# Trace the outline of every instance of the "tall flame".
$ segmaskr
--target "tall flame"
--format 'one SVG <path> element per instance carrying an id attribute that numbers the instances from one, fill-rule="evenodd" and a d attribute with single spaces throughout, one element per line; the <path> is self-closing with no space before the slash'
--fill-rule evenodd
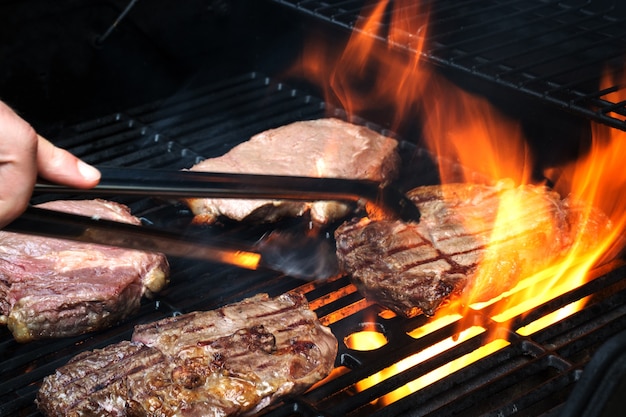
<path id="1" fill-rule="evenodd" d="M 547 169 L 545 174 L 554 184 L 554 188 L 563 196 L 567 198 L 571 216 L 576 218 L 573 234 L 573 243 L 567 255 L 557 263 L 549 266 L 518 286 L 520 290 L 507 302 L 507 307 L 495 317 L 496 321 L 504 321 L 515 315 L 527 310 L 543 301 L 556 297 L 561 293 L 580 285 L 589 279 L 589 272 L 594 266 L 613 259 L 624 247 L 623 234 L 626 223 L 626 171 L 623 167 L 623 156 L 626 149 L 626 132 L 593 122 L 590 150 L 582 157 L 563 166 Z M 552 313 L 550 320 L 539 319 L 538 322 L 518 330 L 522 334 L 529 334 L 583 307 L 584 299 Z M 617 80 L 613 74 L 607 71 L 601 82 L 600 88 L 603 89 L 626 80 L 622 74 L 622 80 Z M 626 98 L 626 93 L 622 90 L 620 94 L 611 93 L 610 101 L 621 102 Z"/>
<path id="2" fill-rule="evenodd" d="M 380 108 L 392 112 L 392 129 L 421 124 L 426 145 L 438 157 L 453 163 L 441 165 L 441 182 L 477 182 L 494 185 L 503 189 L 487 248 L 470 293 L 466 297 L 460 310 L 469 308 L 477 310 L 496 303 L 499 309 L 490 313 L 495 321 L 503 323 L 584 283 L 593 267 L 608 254 L 613 255 L 624 246 L 621 237 L 626 225 L 626 174 L 623 161 L 626 150 L 626 132 L 594 123 L 591 149 L 585 156 L 564 166 L 551 168 L 544 173 L 561 197 L 572 229 L 563 237 L 559 216 L 550 205 L 550 199 L 542 198 L 542 191 L 534 191 L 536 198 L 528 190 L 547 190 L 532 177 L 534 163 L 529 147 L 518 123 L 505 116 L 486 100 L 462 90 L 424 65 L 421 60 L 429 12 L 417 2 L 405 0 L 392 3 L 383 0 L 363 9 L 368 11 L 362 16 L 342 51 L 331 50 L 325 45 L 309 44 L 303 57 L 290 73 L 303 75 L 323 87 L 328 103 L 339 103 L 349 116 L 360 115 Z M 549 315 L 536 325 L 514 330 L 527 335 L 583 307 L 581 302 Z M 567 252 L 544 263 L 546 249 L 559 239 L 568 240 Z M 534 226 L 540 232 L 524 236 L 529 224 L 542 212 L 542 223 Z M 458 300 L 449 309 L 438 312 L 438 317 L 459 313 Z M 524 258 L 540 259 L 534 270 L 525 270 Z M 519 283 L 500 287 L 503 276 L 513 276 Z M 602 87 L 615 84 L 615 77 L 606 75 Z M 483 296 L 494 288 L 500 293 L 489 300 Z M 612 92 L 611 101 L 626 101 Z M 469 230 L 477 229 L 475 225 L 468 225 Z M 626 76 L 619 81 L 626 82 Z"/>
<path id="3" fill-rule="evenodd" d="M 608 235 L 597 236 L 603 244 L 598 246 L 597 250 L 602 253 L 613 253 L 624 245 L 620 237 L 626 224 L 626 196 L 624 192 L 626 184 L 626 171 L 623 157 L 626 153 L 626 132 L 593 122 L 592 126 L 592 142 L 589 150 L 586 155 L 574 162 L 549 172 L 555 182 L 555 188 L 563 194 L 569 191 L 573 199 L 589 202 L 593 206 L 603 211 L 611 220 L 613 227 L 608 231 Z M 618 74 L 607 70 L 601 82 L 600 89 L 606 89 L 611 86 L 622 85 L 626 82 L 626 69 Z M 618 103 L 626 101 L 626 90 L 621 89 L 606 96 L 608 100 Z"/>
<path id="4" fill-rule="evenodd" d="M 392 127 L 397 128 L 407 122 L 407 116 L 412 122 L 416 116 L 422 91 L 427 84 L 424 79 L 429 77 L 429 73 L 420 67 L 421 53 L 424 43 L 428 13 L 418 2 L 404 1 L 389 12 L 390 5 L 388 0 L 383 0 L 363 9 L 367 11 L 358 21 L 346 45 L 338 51 L 336 45 L 322 44 L 315 41 L 310 42 L 305 46 L 303 58 L 298 60 L 288 72 L 288 75 L 302 77 L 311 81 L 323 89 L 326 102 L 340 105 L 350 116 L 384 110 L 390 112 L 393 118 Z M 389 40 L 386 44 L 378 40 L 385 37 Z M 407 55 L 400 50 L 413 51 Z M 382 24 L 386 19 L 390 19 L 388 24 Z"/>
<path id="5" fill-rule="evenodd" d="M 490 182 L 501 179 L 511 179 L 518 185 L 527 183 L 531 180 L 532 160 L 529 148 L 522 134 L 519 124 L 503 115 L 486 100 L 461 90 L 441 77 L 431 76 L 429 86 L 420 99 L 424 103 L 422 107 L 427 110 L 422 115 L 424 127 L 424 140 L 435 155 L 459 163 L 462 169 L 460 173 L 451 164 L 441 164 L 441 179 L 442 183 L 459 182 Z"/>

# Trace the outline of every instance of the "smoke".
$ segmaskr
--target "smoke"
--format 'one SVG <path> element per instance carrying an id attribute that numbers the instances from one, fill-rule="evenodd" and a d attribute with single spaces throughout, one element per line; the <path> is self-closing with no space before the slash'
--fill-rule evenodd
<path id="1" fill-rule="evenodd" d="M 273 231 L 261 239 L 255 248 L 262 254 L 262 266 L 281 272 L 293 277 L 308 280 L 320 280 L 329 278 L 339 273 L 339 269 L 333 240 L 322 236 L 306 236 L 286 231 Z"/>

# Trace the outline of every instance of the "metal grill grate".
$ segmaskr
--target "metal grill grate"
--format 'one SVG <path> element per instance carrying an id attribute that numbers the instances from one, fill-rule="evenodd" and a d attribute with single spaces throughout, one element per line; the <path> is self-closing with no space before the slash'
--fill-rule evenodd
<path id="1" fill-rule="evenodd" d="M 300 396 L 274 406 L 264 412 L 267 417 L 298 416 L 419 416 L 481 415 L 552 416 L 561 408 L 593 353 L 608 339 L 626 328 L 626 287 L 623 282 L 626 266 L 608 272 L 597 270 L 598 278 L 526 313 L 521 313 L 503 323 L 497 323 L 490 316 L 490 308 L 472 312 L 467 323 L 454 320 L 427 331 L 428 320 L 423 316 L 407 319 L 391 316 L 378 306 L 363 299 L 348 278 L 343 276 L 324 282 L 306 282 L 272 272 L 239 270 L 232 267 L 172 258 L 171 286 L 153 300 L 144 300 L 137 316 L 108 330 L 77 337 L 18 345 L 4 327 L 0 332 L 0 416 L 38 416 L 33 401 L 41 380 L 78 353 L 128 339 L 135 324 L 149 322 L 180 312 L 209 309 L 262 292 L 275 295 L 292 290 L 304 293 L 321 321 L 330 327 L 339 340 L 340 347 L 332 377 Z M 221 153 L 258 131 L 293 121 L 334 114 L 319 100 L 254 72 L 182 93 L 177 97 L 74 126 L 57 142 L 92 163 L 123 166 L 185 168 L 202 158 Z M 442 372 L 488 342 L 495 333 L 497 340 L 508 340 L 508 344 L 396 401 L 384 404 L 382 398 L 419 378 L 427 378 L 430 371 Z M 148 222 L 186 228 L 191 215 L 180 205 L 147 199 L 123 201 Z M 412 186 L 437 182 L 436 165 L 428 154 L 405 143 L 403 150 L 403 178 Z M 359 386 L 360 382 L 411 356 L 457 337 L 462 330 L 475 325 L 483 329 L 443 351 L 410 366 L 368 388 Z M 349 349 L 343 342 L 344 338 L 361 327 L 365 321 L 374 321 L 387 337 L 388 343 L 380 349 L 368 352 Z M 590 297 L 586 309 L 524 337 L 518 329 L 584 297 Z M 227 225 L 207 228 L 201 232 L 256 240 L 268 228 Z M 305 225 L 290 221 L 274 227 L 292 230 Z"/>
<path id="2" fill-rule="evenodd" d="M 422 54 L 427 61 L 459 74 L 477 78 L 514 90 L 591 119 L 626 131 L 626 104 L 623 100 L 625 87 L 621 78 L 626 50 L 626 9 L 617 2 L 613 4 L 606 1 L 562 0 L 423 0 L 424 9 L 429 11 L 426 44 Z M 337 0 L 325 1 L 303 0 L 272 0 L 277 3 L 300 11 L 344 29 L 353 30 L 362 11 L 367 13 L 375 2 Z M 602 87 L 600 81 L 605 71 L 617 76 L 617 80 Z M 390 1 L 383 22 L 388 22 L 394 2 Z M 398 48 L 414 52 L 409 44 L 395 44 Z M 379 38 L 386 42 L 387 27 L 383 27 Z M 424 21 L 425 16 L 413 16 L 416 22 Z"/>

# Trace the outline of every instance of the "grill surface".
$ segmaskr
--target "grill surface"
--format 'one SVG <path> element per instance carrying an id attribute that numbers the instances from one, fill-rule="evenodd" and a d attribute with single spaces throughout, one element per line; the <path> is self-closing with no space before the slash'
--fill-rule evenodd
<path id="1" fill-rule="evenodd" d="M 626 8 L 621 2 L 581 0 L 423 0 L 424 10 L 429 12 L 425 49 L 421 52 L 425 59 L 453 75 L 467 76 L 471 84 L 481 80 L 536 99 L 585 117 L 626 131 L 626 108 L 623 101 L 605 95 L 625 89 L 617 81 L 604 88 L 600 88 L 600 79 L 605 69 L 614 74 L 620 74 L 624 67 L 624 52 L 626 48 Z M 353 31 L 361 13 L 371 12 L 373 2 L 358 0 L 272 0 L 275 2 L 329 23 L 333 26 Z M 396 2 L 391 1 L 384 16 L 380 39 L 386 42 L 391 9 Z M 394 45 L 400 49 L 415 52 L 408 43 Z M 426 16 L 417 14 L 412 17 L 416 22 L 423 22 Z"/>
<path id="2" fill-rule="evenodd" d="M 79 352 L 101 347 L 130 337 L 133 326 L 181 312 L 213 308 L 264 291 L 273 296 L 292 289 L 304 293 L 321 320 L 330 327 L 339 340 L 340 348 L 333 377 L 301 396 L 275 406 L 264 412 L 268 416 L 410 416 L 491 415 L 556 416 L 594 352 L 608 339 L 626 328 L 626 286 L 623 281 L 626 266 L 608 272 L 598 269 L 594 280 L 505 323 L 497 323 L 490 318 L 490 309 L 470 312 L 468 321 L 455 321 L 427 331 L 427 318 L 420 316 L 409 320 L 385 315 L 381 308 L 364 300 L 345 276 L 323 282 L 306 282 L 271 272 L 249 271 L 209 263 L 172 259 L 171 286 L 153 301 L 145 300 L 137 317 L 108 330 L 79 337 L 18 345 L 4 328 L 0 332 L 0 416 L 38 415 L 32 400 L 42 379 Z M 110 165 L 161 168 L 184 168 L 203 158 L 218 155 L 257 132 L 293 121 L 332 115 L 343 117 L 342 112 L 327 108 L 321 100 L 256 73 L 247 73 L 199 88 L 195 88 L 171 98 L 77 125 L 66 131 L 57 142 L 89 162 Z M 487 356 L 399 400 L 383 406 L 377 399 L 410 382 L 465 356 L 491 340 L 492 336 L 510 343 Z M 452 347 L 365 390 L 357 390 L 357 383 L 407 357 L 450 339 L 472 324 L 484 329 Z M 186 228 L 191 215 L 182 205 L 151 199 L 120 199 L 146 221 L 170 227 Z M 403 150 L 403 188 L 437 182 L 436 163 L 427 154 L 406 143 Z M 362 352 L 346 348 L 343 339 L 369 321 L 375 321 L 388 338 L 388 343 L 378 350 Z M 589 299 L 586 309 L 528 336 L 522 336 L 515 330 L 588 295 Z M 268 229 L 227 224 L 208 228 L 203 232 L 254 240 Z M 299 221 L 289 221 L 276 225 L 278 229 L 297 231 L 306 226 Z"/>

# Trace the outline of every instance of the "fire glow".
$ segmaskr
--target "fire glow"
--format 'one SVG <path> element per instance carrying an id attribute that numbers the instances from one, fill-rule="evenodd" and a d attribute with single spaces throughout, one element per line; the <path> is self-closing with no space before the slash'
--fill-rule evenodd
<path id="1" fill-rule="evenodd" d="M 392 10 L 389 1 L 380 1 L 366 9 L 342 51 L 330 50 L 327 45 L 312 44 L 307 47 L 301 60 L 290 72 L 305 77 L 323 88 L 328 103 L 337 103 L 351 116 L 366 114 L 379 108 L 391 109 L 393 131 L 418 122 L 423 126 L 423 135 L 429 150 L 439 158 L 457 162 L 453 170 L 442 164 L 441 182 L 477 182 L 488 184 L 511 182 L 517 187 L 529 184 L 540 185 L 533 177 L 533 156 L 518 124 L 501 113 L 486 100 L 464 91 L 428 69 L 421 61 L 429 13 L 416 2 L 406 1 L 395 2 Z M 490 307 L 490 318 L 504 325 L 540 305 L 584 284 L 590 277 L 589 271 L 621 250 L 623 244 L 620 240 L 626 221 L 626 174 L 622 157 L 626 152 L 626 132 L 594 124 L 591 149 L 579 159 L 564 166 L 553 167 L 545 171 L 545 178 L 550 180 L 561 197 L 581 202 L 586 209 L 577 211 L 573 242 L 565 255 L 527 276 L 516 276 L 517 285 L 500 290 L 498 296 L 484 301 L 474 293 L 501 285 L 502 266 L 494 267 L 496 261 L 516 254 L 516 247 L 503 248 L 502 244 L 524 218 L 534 211 L 544 211 L 546 207 L 533 207 L 525 194 L 510 193 L 500 201 L 490 241 L 493 249 L 487 248 L 474 282 L 473 290 L 437 313 L 435 321 L 457 316 Z M 427 349 L 361 382 L 357 389 L 362 390 L 454 346 L 475 335 L 476 327 L 460 317 L 458 337 Z M 404 396 L 506 346 L 506 342 L 495 337 L 481 348 L 450 365 L 436 370 L 436 374 L 406 385 L 397 395 Z M 584 308 L 584 300 L 580 300 L 519 329 L 510 329 L 524 335 L 528 335 Z M 521 240 L 521 245 L 534 247 L 540 259 L 545 248 L 533 236 Z M 593 220 L 599 209 L 610 220 L 611 228 L 600 228 Z M 544 243 L 553 237 L 555 226 L 542 226 Z M 613 86 L 615 80 L 607 75 L 605 83 Z M 626 97 L 611 97 L 614 102 L 624 101 Z M 398 53 L 398 45 L 409 53 Z"/>
<path id="2" fill-rule="evenodd" d="M 501 339 L 495 339 L 484 344 L 469 353 L 460 356 L 431 371 L 424 374 L 386 394 L 378 398 L 374 402 L 381 406 L 386 406 L 443 378 L 463 368 L 473 362 L 497 351 L 508 345 L 508 341 Z M 478 337 L 485 329 L 478 326 L 473 326 L 461 331 L 457 337 L 450 337 L 432 345 L 419 352 L 409 356 L 378 372 L 360 381 L 356 385 L 357 390 L 363 391 L 397 374 L 415 367 L 427 360 L 450 350 L 458 346 L 474 337 Z"/>
<path id="3" fill-rule="evenodd" d="M 242 268 L 254 270 L 257 269 L 261 260 L 261 255 L 257 253 L 244 251 L 231 251 L 225 250 L 221 256 L 221 262 L 228 264 L 237 266 Z"/>
<path id="4" fill-rule="evenodd" d="M 361 324 L 360 329 L 348 335 L 344 340 L 344 342 L 349 349 L 366 351 L 378 349 L 383 346 L 388 342 L 383 330 L 377 323 L 370 321 Z"/>

